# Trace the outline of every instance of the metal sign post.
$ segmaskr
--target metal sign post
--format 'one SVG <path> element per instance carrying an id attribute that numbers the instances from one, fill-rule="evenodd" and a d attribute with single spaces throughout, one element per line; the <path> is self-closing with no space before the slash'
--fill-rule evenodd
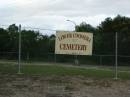
<path id="1" fill-rule="evenodd" d="M 79 61 L 77 57 L 79 55 L 74 55 L 74 59 L 75 57 L 74 62 L 77 66 L 79 63 Z M 68 21 L 74 24 L 76 28 L 76 23 L 74 21 L 70 20 L 65 20 Z M 75 31 L 76 33 L 76 29 L 75 27 Z"/>

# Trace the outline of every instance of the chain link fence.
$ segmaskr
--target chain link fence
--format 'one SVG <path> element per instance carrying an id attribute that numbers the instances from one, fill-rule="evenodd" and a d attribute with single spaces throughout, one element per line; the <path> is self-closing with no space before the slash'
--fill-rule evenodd
<path id="1" fill-rule="evenodd" d="M 21 55 L 21 60 L 25 62 L 44 62 L 59 63 L 69 64 L 76 65 L 75 62 L 75 58 L 76 59 L 78 60 L 78 64 L 77 65 L 82 65 L 80 66 L 84 65 L 103 66 L 114 66 L 115 62 L 115 55 L 98 55 L 94 54 L 91 56 L 84 56 L 80 55 L 76 57 L 74 56 L 76 55 L 60 55 L 52 53 L 43 53 L 35 55 L 30 55 L 32 54 L 22 52 Z M 0 60 L 13 60 L 18 61 L 18 54 L 19 56 L 18 52 L 0 52 Z M 130 56 L 128 56 L 118 55 L 118 65 L 121 66 L 129 66 L 130 62 Z"/>
<path id="2" fill-rule="evenodd" d="M 69 65 L 91 67 L 95 67 L 99 69 L 109 68 L 109 69 L 113 68 L 114 70 L 115 66 L 115 51 L 114 45 L 115 45 L 114 37 L 110 40 L 112 44 L 111 43 L 112 47 L 111 49 L 113 49 L 112 51 L 114 54 L 108 54 L 110 53 L 102 54 L 94 54 L 95 52 L 95 50 L 92 56 L 87 56 L 77 55 L 77 57 L 76 57 L 73 55 L 59 55 L 54 53 L 55 41 L 55 37 L 53 37 L 45 35 L 39 34 L 38 38 L 37 36 L 35 38 L 35 34 L 36 35 L 38 34 L 34 32 L 30 30 L 29 30 L 26 32 L 24 31 L 25 29 L 21 31 L 21 63 L 34 62 L 39 62 L 55 64 L 54 63 L 60 64 L 59 63 L 66 65 Z M 0 62 L 7 61 L 14 61 L 17 65 L 19 58 L 19 33 L 17 33 L 13 36 L 10 36 L 14 34 L 5 34 L 0 35 L 1 40 L 3 38 L 4 39 L 6 39 L 5 38 L 8 40 L 7 43 L 5 41 L 5 40 L 3 42 L 1 41 L 0 44 L 8 48 L 8 42 L 13 41 L 9 40 L 7 38 L 14 39 L 14 43 L 11 49 L 4 50 L 2 46 L 0 48 Z M 127 54 L 128 51 L 129 53 L 129 49 L 125 50 L 125 49 L 118 51 L 118 68 L 126 68 L 120 70 L 129 71 L 130 69 L 130 55 Z M 98 41 L 94 40 L 94 50 L 95 48 L 95 44 Z M 28 32 L 29 33 L 33 34 L 30 39 Z M 119 43 L 119 47 L 122 48 L 120 47 L 124 48 L 122 45 L 122 44 Z M 126 54 L 127 55 L 121 55 L 124 51 Z M 107 35 L 109 36 L 114 35 L 113 32 L 111 35 Z M 32 48 L 37 48 L 34 50 L 30 49 Z M 34 39 L 37 41 L 34 41 L 32 40 Z M 39 41 L 38 45 L 37 43 L 38 40 Z M 33 44 L 37 44 L 37 45 L 33 45 Z M 104 36 L 104 33 L 103 35 L 100 36 Z M 122 42 L 121 40 L 118 41 Z M 40 33 L 37 31 L 36 31 L 36 32 Z M 96 36 L 93 37 L 96 38 Z M 107 44 L 104 45 L 107 46 Z M 109 44 L 108 44 L 109 46 L 111 45 Z M 77 64 L 74 63 L 78 62 L 77 63 Z M 5 45 L 4 42 L 6 43 Z M 121 37 L 120 35 L 119 37 Z M 124 41 L 126 41 L 125 39 Z M 41 41 L 41 45 L 40 43 Z M 106 50 L 108 50 L 107 48 Z M 39 30 L 40 32 L 40 29 Z M 7 35 L 9 36 L 6 36 Z M 32 43 L 29 43 L 30 42 Z M 102 43 L 101 44 L 102 46 Z M 45 50 L 42 50 L 43 49 Z"/>

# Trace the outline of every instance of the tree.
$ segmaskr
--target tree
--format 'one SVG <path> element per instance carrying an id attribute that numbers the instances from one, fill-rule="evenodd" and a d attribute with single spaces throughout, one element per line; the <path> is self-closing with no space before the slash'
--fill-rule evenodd
<path id="1" fill-rule="evenodd" d="M 117 17 L 116 15 L 116 17 L 112 19 L 113 18 L 106 18 L 105 21 L 104 21 L 99 25 L 98 29 L 102 36 L 102 40 L 101 47 L 100 47 L 103 54 L 104 52 L 104 54 L 109 52 L 109 54 L 114 54 L 115 50 L 114 52 L 115 46 L 115 32 L 118 32 L 118 39 L 119 45 L 117 46 L 119 46 L 118 50 L 119 52 L 117 53 L 122 54 L 130 54 L 129 52 L 130 48 L 129 44 L 130 42 L 130 26 L 129 28 L 130 22 L 130 18 L 118 15 Z"/>
<path id="2" fill-rule="evenodd" d="M 78 25 L 75 27 L 77 32 L 93 32 L 91 33 L 95 32 L 96 29 L 92 26 L 89 24 L 85 24 L 87 23 L 83 22 L 79 25 Z"/>
<path id="3" fill-rule="evenodd" d="M 8 51 L 10 47 L 9 46 L 10 39 L 9 34 L 5 29 L 1 28 L 0 29 L 0 52 L 4 52 Z"/>
<path id="4" fill-rule="evenodd" d="M 27 55 L 27 57 L 32 56 L 33 56 L 37 53 L 38 53 L 39 50 L 35 49 L 38 47 L 39 33 L 29 30 L 22 30 L 21 34 L 22 38 L 22 51 L 25 56 Z"/>
<path id="5" fill-rule="evenodd" d="M 14 25 L 16 24 L 11 24 L 13 25 L 10 25 L 7 29 L 10 39 L 9 46 L 10 44 L 9 48 L 10 46 L 10 51 L 14 52 L 18 52 L 18 33 L 19 35 L 18 30 L 18 26 Z"/>
<path id="6" fill-rule="evenodd" d="M 49 53 L 54 53 L 55 47 L 55 39 L 56 37 L 53 33 L 49 38 Z"/>

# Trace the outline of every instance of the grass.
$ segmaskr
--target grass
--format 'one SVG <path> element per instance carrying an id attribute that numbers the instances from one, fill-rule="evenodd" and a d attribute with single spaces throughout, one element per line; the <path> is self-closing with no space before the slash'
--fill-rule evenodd
<path id="1" fill-rule="evenodd" d="M 21 70 L 23 74 L 24 72 L 24 75 L 42 75 L 49 76 L 53 75 L 60 76 L 83 76 L 93 78 L 110 78 L 110 79 L 114 78 L 114 71 L 110 70 L 101 70 L 97 69 L 99 70 L 93 68 L 93 69 L 80 68 L 70 67 L 63 66 L 57 65 L 22 65 Z M 10 63 L 4 64 L 6 63 L 0 63 L 0 73 L 5 74 L 17 74 L 18 69 L 18 65 L 11 65 Z M 124 79 L 130 79 L 130 72 L 118 72 L 119 78 Z"/>

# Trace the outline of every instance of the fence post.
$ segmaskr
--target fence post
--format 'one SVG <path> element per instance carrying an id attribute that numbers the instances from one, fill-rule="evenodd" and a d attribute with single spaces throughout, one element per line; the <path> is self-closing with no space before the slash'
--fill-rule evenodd
<path id="1" fill-rule="evenodd" d="M 115 36 L 115 78 L 117 81 L 118 77 L 118 33 L 116 31 Z"/>
<path id="2" fill-rule="evenodd" d="M 19 46 L 18 59 L 18 74 L 21 74 L 21 26 L 20 24 L 18 28 L 19 36 Z"/>

